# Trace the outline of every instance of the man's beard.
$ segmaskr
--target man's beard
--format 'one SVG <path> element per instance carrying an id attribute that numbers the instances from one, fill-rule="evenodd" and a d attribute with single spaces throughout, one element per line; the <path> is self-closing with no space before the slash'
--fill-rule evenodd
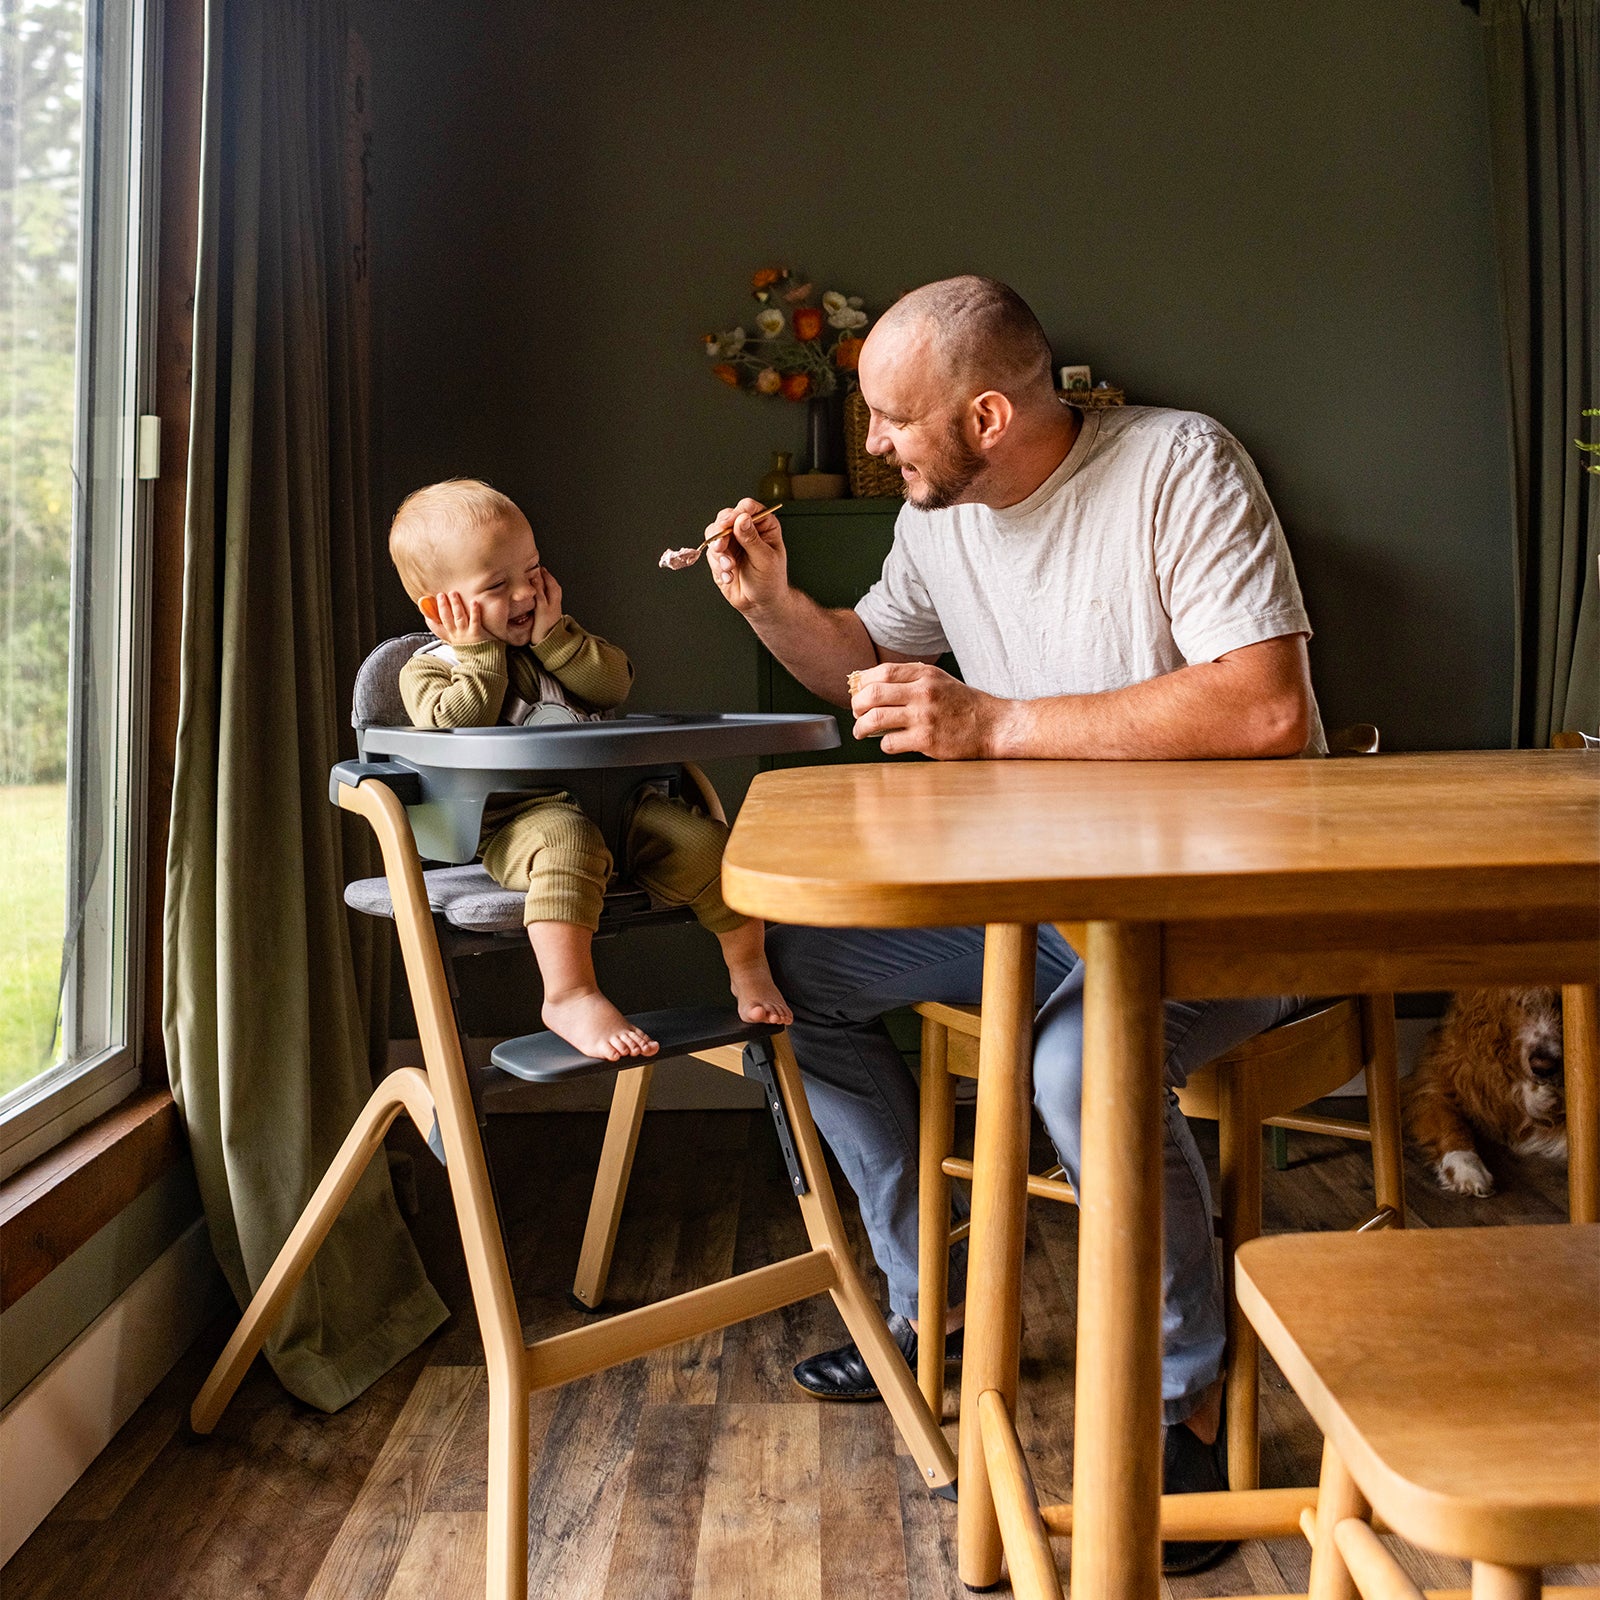
<path id="1" fill-rule="evenodd" d="M 918 495 L 912 492 L 916 485 L 907 485 L 907 499 L 919 509 L 929 511 L 944 509 L 956 503 L 981 475 L 987 464 L 983 455 L 971 447 L 965 439 L 960 418 L 952 418 L 947 433 L 944 448 L 935 461 L 917 469 L 922 494 Z"/>

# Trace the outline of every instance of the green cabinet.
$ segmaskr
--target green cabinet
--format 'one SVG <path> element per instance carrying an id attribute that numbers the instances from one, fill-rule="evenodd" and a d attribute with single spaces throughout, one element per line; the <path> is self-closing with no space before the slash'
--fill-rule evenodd
<path id="1" fill-rule="evenodd" d="M 876 582 L 892 544 L 895 521 L 903 501 L 897 498 L 789 502 L 780 514 L 792 585 L 829 608 L 853 606 Z M 838 749 L 770 760 L 772 766 L 920 758 L 883 756 L 876 740 L 855 740 L 848 712 L 812 696 L 758 643 L 758 703 L 762 710 L 785 712 L 828 712 L 839 721 L 841 742 Z M 947 657 L 940 665 L 954 673 L 954 661 Z"/>

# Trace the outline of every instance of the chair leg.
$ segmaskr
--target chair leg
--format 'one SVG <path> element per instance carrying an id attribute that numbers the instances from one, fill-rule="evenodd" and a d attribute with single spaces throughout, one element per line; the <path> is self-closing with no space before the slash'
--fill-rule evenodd
<path id="1" fill-rule="evenodd" d="M 1259 1089 L 1252 1066 L 1232 1066 L 1220 1074 L 1219 1134 L 1221 1191 L 1220 1204 L 1227 1338 L 1226 1390 L 1228 1481 L 1234 1491 L 1259 1487 L 1259 1339 L 1251 1322 L 1240 1312 L 1235 1291 L 1235 1259 L 1238 1249 L 1261 1233 L 1263 1174 L 1263 1145 Z"/>
<path id="2" fill-rule="evenodd" d="M 434 1101 L 423 1073 L 410 1067 L 384 1077 L 357 1118 L 278 1255 L 253 1296 L 233 1334 L 191 1407 L 191 1425 L 198 1434 L 210 1433 L 287 1304 L 374 1155 L 381 1149 L 388 1129 L 402 1109 L 408 1112 L 425 1138 L 434 1117 Z"/>
<path id="3" fill-rule="evenodd" d="M 1376 1204 L 1380 1211 L 1386 1208 L 1394 1212 L 1393 1227 L 1404 1227 L 1406 1219 L 1404 1192 L 1403 1139 L 1398 1081 L 1398 1065 L 1393 995 L 1365 994 L 1359 998 Z"/>
<path id="4" fill-rule="evenodd" d="M 1595 985 L 1564 987 L 1563 992 L 1564 1044 L 1569 1160 L 1569 1220 L 1575 1223 L 1600 1223 L 1600 1016 Z"/>
<path id="5" fill-rule="evenodd" d="M 956 1459 L 938 1426 L 857 1267 L 842 1222 L 820 1142 L 787 1033 L 772 1037 L 773 1065 L 808 1191 L 798 1201 L 812 1247 L 829 1252 L 837 1279 L 830 1292 L 849 1333 L 860 1350 L 896 1426 L 928 1487 L 938 1490 L 955 1483 Z"/>
<path id="6" fill-rule="evenodd" d="M 1369 1519 L 1370 1507 L 1331 1441 L 1325 1438 L 1317 1502 L 1308 1595 L 1308 1600 L 1361 1600 L 1358 1591 L 1336 1542 L 1335 1529 L 1346 1518 Z"/>
<path id="7" fill-rule="evenodd" d="M 1288 1171 L 1289 1164 L 1288 1129 L 1274 1126 L 1268 1129 L 1272 1163 L 1274 1170 L 1278 1172 Z"/>
<path id="8" fill-rule="evenodd" d="M 617 1234 L 654 1067 L 649 1063 L 618 1073 L 572 1294 L 585 1308 L 596 1309 L 604 1299 Z"/>
<path id="9" fill-rule="evenodd" d="M 1474 1562 L 1472 1566 L 1471 1600 L 1539 1600 L 1541 1592 L 1542 1569 L 1511 1568 L 1483 1562 Z"/>
<path id="10" fill-rule="evenodd" d="M 948 1030 L 940 1023 L 923 1018 L 920 1073 L 919 1246 L 918 1320 L 922 1325 L 918 1349 L 918 1378 L 920 1390 L 935 1420 L 942 1421 L 945 1384 L 943 1321 L 948 1299 L 951 1209 L 951 1182 L 942 1167 L 953 1146 L 954 1084 L 948 1072 Z"/>
<path id="11" fill-rule="evenodd" d="M 528 1493 L 529 1477 L 528 1412 L 529 1394 L 523 1365 L 511 1373 L 497 1373 L 492 1365 L 489 1372 L 489 1416 L 487 1476 L 487 1545 L 486 1600 L 522 1600 L 526 1593 L 528 1552 Z"/>

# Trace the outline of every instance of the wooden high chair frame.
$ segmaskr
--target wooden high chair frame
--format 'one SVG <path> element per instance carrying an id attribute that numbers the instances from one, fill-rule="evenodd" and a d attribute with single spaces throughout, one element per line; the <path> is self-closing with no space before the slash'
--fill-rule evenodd
<path id="1" fill-rule="evenodd" d="M 796 1193 L 811 1248 L 804 1253 L 563 1334 L 525 1341 L 423 873 L 405 808 L 390 784 L 370 777 L 337 786 L 338 805 L 367 819 L 379 840 L 425 1064 L 396 1070 L 381 1081 L 349 1133 L 194 1402 L 190 1420 L 198 1433 L 211 1431 L 396 1117 L 405 1112 L 425 1139 L 437 1125 L 484 1347 L 489 1396 L 487 1600 L 524 1600 L 527 1590 L 529 1453 L 526 1420 L 530 1394 L 827 1291 L 862 1352 L 924 1482 L 935 1491 L 954 1484 L 957 1465 L 854 1262 L 788 1036 L 691 1052 L 720 1069 L 744 1075 L 747 1051 L 765 1046 L 762 1076 L 774 1086 L 792 1135 Z M 647 1068 L 633 1093 L 618 1100 L 642 1108 Z"/>

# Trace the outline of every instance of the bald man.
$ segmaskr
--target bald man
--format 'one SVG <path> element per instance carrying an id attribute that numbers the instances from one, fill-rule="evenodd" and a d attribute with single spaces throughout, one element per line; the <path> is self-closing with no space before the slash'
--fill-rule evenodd
<path id="1" fill-rule="evenodd" d="M 1050 347 L 1034 314 L 1014 291 L 991 279 L 964 276 L 914 290 L 882 317 L 862 348 L 858 377 L 872 417 L 866 448 L 900 468 L 907 495 L 881 579 L 853 610 L 824 608 L 789 584 L 780 523 L 752 500 L 722 511 L 708 528 L 713 578 L 779 661 L 815 694 L 853 710 L 855 736 L 938 759 L 1291 757 L 1325 751 L 1305 650 L 1310 630 L 1281 528 L 1253 463 L 1225 429 L 1205 415 L 1147 407 L 1079 412 L 1055 394 Z M 952 1259 L 950 1307 L 917 1305 L 918 1090 L 880 1017 L 919 999 L 974 1004 L 981 998 L 982 929 L 874 930 L 772 929 L 768 957 L 796 1017 L 791 1033 L 818 1125 L 850 1179 L 891 1297 L 890 1327 L 913 1365 L 921 1320 L 947 1334 L 947 1355 L 959 1354 L 965 1259 Z M 1224 1317 L 1204 1165 L 1170 1088 L 1165 1129 L 1163 1380 L 1167 1493 L 1225 1487 L 1219 1431 Z M 1072 1183 L 1079 1184 L 1083 966 L 1054 929 L 1040 929 L 1033 1099 Z M 1293 999 L 1167 1005 L 1167 1080 L 1174 1090 L 1198 1067 L 1294 1011 Z M 871 1399 L 877 1392 L 854 1344 L 800 1362 L 796 1382 L 822 1399 Z M 1164 1547 L 1165 1571 L 1199 1571 L 1228 1547 L 1206 1542 Z M 960 664 L 960 681 L 933 665 L 948 649 Z"/>

